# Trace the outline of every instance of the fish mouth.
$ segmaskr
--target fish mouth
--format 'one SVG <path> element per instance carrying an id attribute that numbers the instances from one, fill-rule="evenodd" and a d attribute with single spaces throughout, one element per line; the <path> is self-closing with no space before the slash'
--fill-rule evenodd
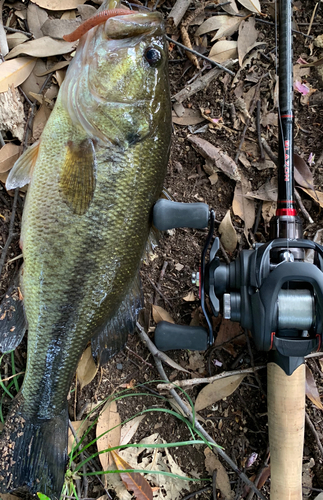
<path id="1" fill-rule="evenodd" d="M 163 35 L 165 32 L 162 15 L 157 11 L 145 13 L 140 12 L 130 15 L 121 15 L 108 19 L 105 23 L 104 30 L 106 37 L 113 39 L 121 39 L 133 37 L 141 35 Z"/>

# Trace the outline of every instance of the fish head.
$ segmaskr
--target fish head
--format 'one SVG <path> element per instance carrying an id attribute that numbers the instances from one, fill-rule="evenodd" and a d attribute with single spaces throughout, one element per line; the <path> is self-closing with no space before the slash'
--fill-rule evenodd
<path id="1" fill-rule="evenodd" d="M 155 134 L 157 128 L 161 123 L 170 124 L 170 104 L 167 62 L 167 47 L 162 17 L 157 11 L 112 17 L 83 36 L 63 84 L 62 99 L 72 119 L 82 126 L 91 137 L 120 146 L 124 148 Z"/>

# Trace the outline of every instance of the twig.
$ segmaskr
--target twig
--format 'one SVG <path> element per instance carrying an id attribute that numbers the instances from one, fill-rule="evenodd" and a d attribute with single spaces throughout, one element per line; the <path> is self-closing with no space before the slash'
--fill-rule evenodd
<path id="1" fill-rule="evenodd" d="M 302 213 L 306 220 L 311 224 L 315 223 L 314 222 L 310 215 L 304 206 L 300 195 L 296 189 L 294 187 L 294 194 L 297 202 Z"/>
<path id="2" fill-rule="evenodd" d="M 14 223 L 19 193 L 19 188 L 16 188 L 15 191 L 12 209 L 9 227 L 9 232 L 7 240 L 5 245 L 2 251 L 0 261 L 0 275 L 1 277 L 3 267 L 7 254 L 8 251 L 14 237 L 18 235 L 17 233 L 14 233 Z"/>
<path id="3" fill-rule="evenodd" d="M 217 444 L 193 416 L 193 415 L 174 389 L 170 389 L 170 393 L 180 407 L 186 417 L 193 423 L 195 427 L 203 436 L 206 440 L 216 446 L 216 450 L 212 449 L 213 453 L 218 454 L 222 457 L 239 477 L 242 480 L 263 500 L 266 500 L 263 495 L 248 478 L 237 466 L 229 456 Z M 161 377 L 168 383 L 170 383 L 160 360 L 161 358 L 161 354 L 153 343 L 149 338 L 143 327 L 137 322 L 136 324 L 139 331 L 139 336 L 154 356 L 157 369 Z"/>
<path id="4" fill-rule="evenodd" d="M 213 487 L 210 485 L 208 486 L 207 486 L 191 493 L 182 498 L 182 500 L 188 500 L 206 491 L 207 491 Z"/>
<path id="5" fill-rule="evenodd" d="M 269 145 L 263 136 L 261 139 L 262 144 L 265 151 L 269 157 L 275 164 L 277 167 L 278 165 L 278 158 L 271 149 Z"/>
<path id="6" fill-rule="evenodd" d="M 153 368 L 153 365 L 148 362 L 142 358 L 142 357 L 132 350 L 127 346 L 125 348 L 141 361 L 143 363 L 147 365 L 151 368 Z"/>
<path id="7" fill-rule="evenodd" d="M 320 439 L 316 430 L 310 418 L 307 413 L 308 412 L 305 412 L 305 416 L 306 424 L 308 425 L 312 432 L 315 438 L 319 449 L 322 456 L 323 458 L 323 447 L 321 443 Z"/>
<path id="8" fill-rule="evenodd" d="M 182 48 L 183 50 L 188 51 L 203 59 L 207 61 L 213 66 L 215 66 L 223 71 L 228 72 L 231 76 L 235 77 L 235 73 L 233 72 L 227 67 L 220 64 L 192 49 L 190 49 L 184 45 L 179 42 L 174 40 L 168 36 L 166 36 L 166 39 L 170 42 L 175 44 Z"/>
<path id="9" fill-rule="evenodd" d="M 246 133 L 249 126 L 250 120 L 255 108 L 258 99 L 256 100 L 259 91 L 259 87 L 262 80 L 262 76 L 259 81 L 255 87 L 255 91 L 253 96 L 249 110 L 249 116 L 246 120 L 246 121 L 241 137 L 238 149 L 234 160 L 237 165 L 239 158 L 240 154 L 245 138 Z"/>
<path id="10" fill-rule="evenodd" d="M 316 353 L 312 353 L 305 356 L 304 359 L 308 359 L 313 358 L 319 357 L 317 358 L 323 357 L 323 352 L 314 352 Z"/>
<path id="11" fill-rule="evenodd" d="M 172 308 L 172 306 L 170 302 L 168 300 L 162 293 L 160 290 L 153 282 L 148 275 L 148 280 L 155 290 L 155 297 L 153 302 L 155 306 L 156 304 L 157 306 L 157 294 L 156 296 L 157 292 L 162 298 L 165 302 L 166 303 Z"/>
<path id="12" fill-rule="evenodd" d="M 87 497 L 88 491 L 88 481 L 86 475 L 86 464 L 83 464 L 82 468 L 83 470 L 83 483 L 84 493 L 84 497 Z M 69 427 L 72 433 L 77 444 L 78 445 L 79 445 L 80 441 L 74 428 L 71 421 L 69 419 Z M 80 452 L 80 456 L 82 461 L 84 460 L 84 456 L 82 452 Z M 80 497 L 82 496 L 80 495 L 79 495 Z"/>
<path id="13" fill-rule="evenodd" d="M 275 26 L 275 23 L 273 22 L 264 20 L 259 18 L 255 18 L 256 21 L 262 23 L 270 25 Z M 300 34 L 307 38 L 313 39 L 314 37 L 310 35 L 304 34 L 304 33 L 297 30 L 292 29 L 292 32 L 295 33 Z"/>
<path id="14" fill-rule="evenodd" d="M 17 373 L 6 378 L 2 378 L 2 382 L 8 381 L 13 378 L 26 373 L 24 372 L 26 371 L 22 371 L 22 372 Z"/>
<path id="15" fill-rule="evenodd" d="M 198 384 L 208 384 L 220 379 L 226 378 L 231 376 L 243 374 L 253 374 L 257 371 L 266 368 L 264 364 L 263 366 L 258 366 L 253 368 L 249 368 L 238 370 L 222 372 L 222 373 L 210 377 L 179 380 L 166 384 L 162 383 L 157 385 L 157 388 L 163 390 L 169 390 L 174 389 L 175 386 L 183 388 L 192 387 Z"/>
<path id="16" fill-rule="evenodd" d="M 12 28 L 5 26 L 4 25 L 4 29 L 9 32 L 16 33 L 22 33 L 29 37 L 32 37 L 33 35 L 32 33 L 24 31 L 17 29 Z"/>
<path id="17" fill-rule="evenodd" d="M 262 162 L 265 158 L 263 145 L 261 139 L 261 101 L 262 100 L 258 99 L 257 104 L 257 118 L 256 123 L 257 129 L 258 141 L 260 149 L 260 159 Z"/>
<path id="18" fill-rule="evenodd" d="M 181 37 L 182 40 L 184 45 L 189 49 L 193 50 L 193 49 L 189 36 L 188 32 L 185 26 L 181 25 L 180 29 Z M 188 58 L 194 65 L 199 71 L 200 69 L 200 65 L 199 63 L 196 55 L 190 51 L 186 51 L 186 54 Z"/>

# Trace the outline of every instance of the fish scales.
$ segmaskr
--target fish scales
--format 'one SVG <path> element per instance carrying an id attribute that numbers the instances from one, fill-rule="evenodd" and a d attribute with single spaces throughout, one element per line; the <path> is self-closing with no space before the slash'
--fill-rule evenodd
<path id="1" fill-rule="evenodd" d="M 80 357 L 90 339 L 110 323 L 115 327 L 124 311 L 132 311 L 132 290 L 135 286 L 140 263 L 150 231 L 152 206 L 160 195 L 168 161 L 171 129 L 170 102 L 167 74 L 167 51 L 161 17 L 156 13 L 120 16 L 90 30 L 82 39 L 63 83 L 54 109 L 41 136 L 40 143 L 32 146 L 17 162 L 8 179 L 8 187 L 17 187 L 31 178 L 23 215 L 21 240 L 24 258 L 24 265 L 21 283 L 28 326 L 27 368 L 21 392 L 16 399 L 0 439 L 0 492 L 11 492 L 23 487 L 33 494 L 40 491 L 54 499 L 58 498 L 63 484 L 67 437 L 67 395 Z M 111 347 L 118 332 L 113 331 L 104 341 L 107 348 Z M 130 322 L 127 316 L 122 319 L 122 328 Z M 8 448 L 10 441 L 16 445 Z"/>

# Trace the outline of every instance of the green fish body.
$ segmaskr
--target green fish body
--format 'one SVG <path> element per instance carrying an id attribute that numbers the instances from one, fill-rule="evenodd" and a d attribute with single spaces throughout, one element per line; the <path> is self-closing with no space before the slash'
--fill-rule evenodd
<path id="1" fill-rule="evenodd" d="M 39 143 L 33 145 L 18 161 L 8 179 L 8 188 L 18 187 L 30 180 L 23 216 L 21 241 L 24 258 L 24 265 L 21 284 L 28 327 L 28 348 L 26 372 L 21 392 L 16 399 L 0 440 L 0 492 L 11 492 L 23 487 L 33 494 L 41 492 L 54 499 L 59 497 L 63 484 L 67 442 L 67 396 L 79 359 L 91 338 L 96 357 L 106 360 L 123 345 L 138 308 L 138 271 L 150 230 L 152 206 L 160 195 L 168 161 L 171 129 L 170 102 L 167 72 L 167 51 L 162 20 L 158 13 L 137 14 L 109 19 L 83 36 L 60 90 L 55 107 L 46 125 Z M 15 443 L 13 448 L 8 447 L 8 442 Z"/>

